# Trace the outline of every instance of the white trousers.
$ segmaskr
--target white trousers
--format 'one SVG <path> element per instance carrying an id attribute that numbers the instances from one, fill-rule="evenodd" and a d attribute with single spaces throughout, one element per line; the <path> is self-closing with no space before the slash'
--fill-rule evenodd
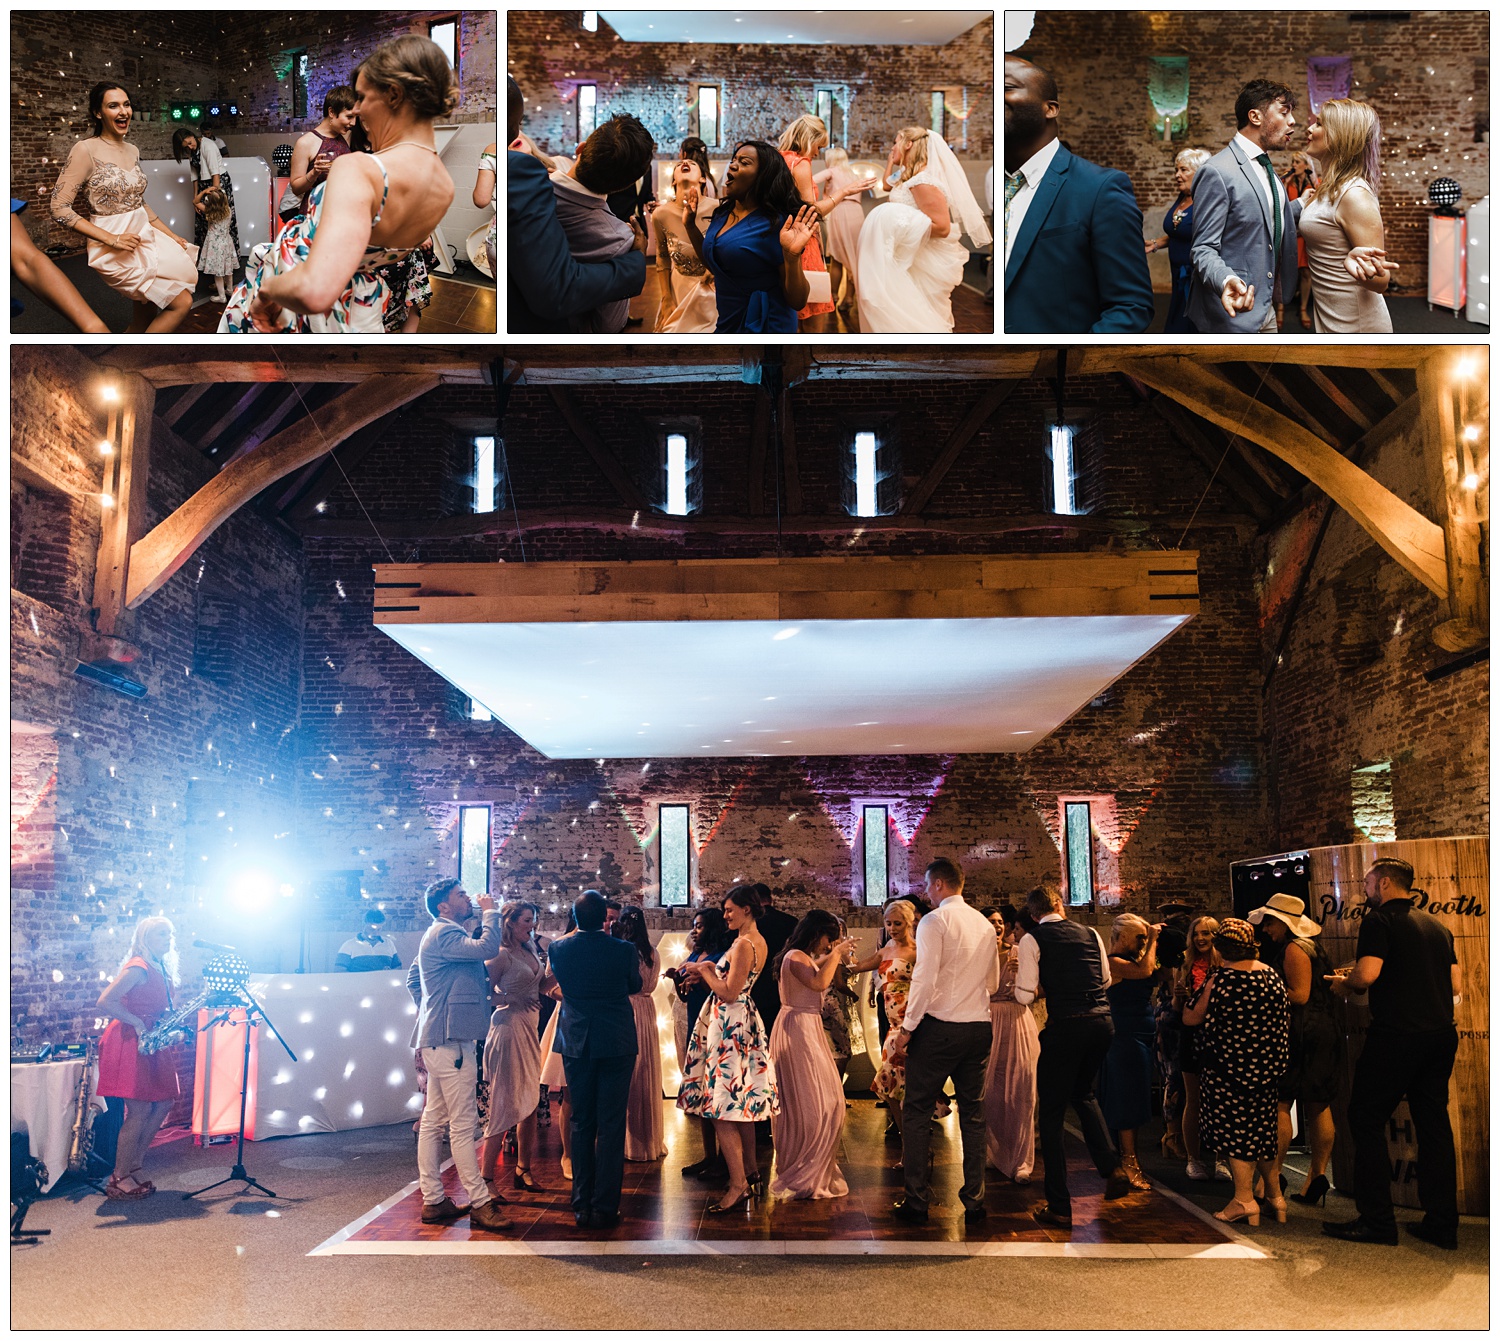
<path id="1" fill-rule="evenodd" d="M 443 1129 L 447 1128 L 453 1162 L 472 1206 L 480 1206 L 492 1200 L 491 1192 L 481 1176 L 476 1153 L 478 1044 L 451 1042 L 421 1049 L 428 1076 L 428 1089 L 419 1132 L 418 1149 L 419 1181 L 424 1204 L 437 1205 L 446 1195 L 441 1175 Z"/>

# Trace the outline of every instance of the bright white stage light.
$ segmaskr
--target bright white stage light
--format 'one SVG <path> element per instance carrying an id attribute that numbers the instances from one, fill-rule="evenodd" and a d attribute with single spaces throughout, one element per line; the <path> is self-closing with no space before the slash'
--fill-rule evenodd
<path id="1" fill-rule="evenodd" d="M 238 873 L 229 881 L 228 894 L 230 902 L 239 910 L 245 912 L 256 912 L 262 910 L 270 903 L 276 892 L 277 883 L 269 873 L 256 867 Z"/>

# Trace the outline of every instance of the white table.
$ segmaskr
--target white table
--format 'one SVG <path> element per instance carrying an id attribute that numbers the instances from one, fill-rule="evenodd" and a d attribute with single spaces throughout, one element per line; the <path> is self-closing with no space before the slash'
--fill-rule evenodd
<path id="1" fill-rule="evenodd" d="M 66 1171 L 76 1113 L 76 1094 L 85 1064 L 83 1058 L 41 1063 L 13 1063 L 11 1069 L 11 1131 L 28 1133 L 30 1153 L 46 1165 L 48 1180 L 43 1190 L 50 1191 Z M 97 1095 L 97 1072 L 91 1088 L 91 1105 L 102 1112 L 107 1105 Z"/>

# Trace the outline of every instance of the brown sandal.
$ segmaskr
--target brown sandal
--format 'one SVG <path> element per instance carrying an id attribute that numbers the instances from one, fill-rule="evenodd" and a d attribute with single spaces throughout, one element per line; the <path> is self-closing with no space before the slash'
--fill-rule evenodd
<path id="1" fill-rule="evenodd" d="M 146 1195 L 154 1194 L 157 1190 L 153 1182 L 136 1176 L 143 1171 L 143 1166 L 137 1166 L 125 1176 L 139 1187 L 143 1189 Z"/>
<path id="2" fill-rule="evenodd" d="M 108 1199 L 119 1200 L 131 1200 L 140 1199 L 151 1194 L 146 1188 L 138 1184 L 134 1187 L 125 1186 L 126 1181 L 134 1181 L 128 1174 L 123 1176 L 115 1174 L 110 1176 L 106 1185 L 105 1194 Z"/>

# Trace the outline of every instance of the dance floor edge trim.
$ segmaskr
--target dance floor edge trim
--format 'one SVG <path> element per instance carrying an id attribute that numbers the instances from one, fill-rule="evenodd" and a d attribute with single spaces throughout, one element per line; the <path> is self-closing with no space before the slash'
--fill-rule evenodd
<path id="1" fill-rule="evenodd" d="M 1230 1241 L 1213 1244 L 1010 1242 L 964 1242 L 873 1240 L 533 1240 L 521 1241 L 504 1238 L 437 1241 L 351 1241 L 354 1234 L 419 1189 L 415 1180 L 308 1252 L 307 1257 L 355 1255 L 642 1256 L 861 1256 L 1040 1257 L 1112 1259 L 1270 1259 L 1271 1254 L 1228 1226 L 1215 1221 L 1192 1203 L 1157 1184 L 1155 1190 L 1230 1237 Z"/>

